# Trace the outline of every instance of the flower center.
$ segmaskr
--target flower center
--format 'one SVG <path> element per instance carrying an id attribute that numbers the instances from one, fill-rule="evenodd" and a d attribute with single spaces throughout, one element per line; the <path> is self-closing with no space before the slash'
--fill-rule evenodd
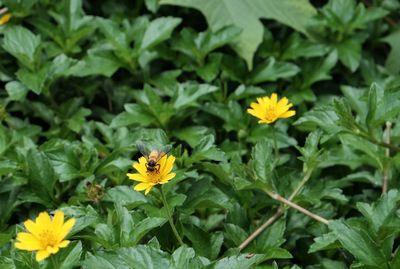
<path id="1" fill-rule="evenodd" d="M 49 230 L 44 230 L 43 232 L 39 234 L 39 238 L 43 248 L 47 248 L 49 246 L 54 247 L 57 245 L 57 241 L 56 237 L 55 237 L 53 232 Z"/>
<path id="2" fill-rule="evenodd" d="M 151 182 L 156 183 L 156 184 L 159 183 L 160 179 L 160 175 L 159 170 L 156 170 L 152 171 L 147 171 L 147 174 Z"/>
<path id="3" fill-rule="evenodd" d="M 273 121 L 277 118 L 276 111 L 275 107 L 270 107 L 270 108 L 266 110 L 265 117 L 268 121 Z"/>

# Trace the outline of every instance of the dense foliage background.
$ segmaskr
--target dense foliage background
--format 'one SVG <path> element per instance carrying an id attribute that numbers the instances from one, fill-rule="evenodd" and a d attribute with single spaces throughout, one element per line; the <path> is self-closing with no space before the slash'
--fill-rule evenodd
<path id="1" fill-rule="evenodd" d="M 327 1 L 287 0 L 270 1 L 254 0 L 175 0 L 97 1 L 1 0 L 0 4 L 13 14 L 11 20 L 0 28 L 0 120 L 0 268 L 54 268 L 48 261 L 37 263 L 33 253 L 14 249 L 15 232 L 23 230 L 22 222 L 29 218 L 34 219 L 39 212 L 59 209 L 77 220 L 70 237 L 71 244 L 57 254 L 62 262 L 59 268 L 192 268 L 263 268 L 327 268 L 400 268 L 398 194 L 400 161 L 400 34 L 398 26 L 400 3 L 395 0 L 333 0 Z M 159 188 L 155 188 L 147 195 L 134 191 L 126 173 L 132 171 L 131 165 L 140 155 L 134 145 L 139 139 L 173 144 L 172 154 L 177 157 L 175 178 L 163 187 L 185 246 L 179 246 L 172 233 L 160 197 Z M 296 116 L 270 125 L 262 125 L 245 111 L 249 103 L 273 92 L 288 97 L 295 106 Z M 308 181 L 292 201 L 329 220 L 329 225 L 318 222 L 295 210 L 286 208 L 280 217 L 244 249 L 238 247 L 248 236 L 276 212 L 280 204 L 265 193 L 266 188 L 287 198 L 304 178 Z M 273 131 L 275 127 L 279 150 L 278 158 L 273 149 Z"/>

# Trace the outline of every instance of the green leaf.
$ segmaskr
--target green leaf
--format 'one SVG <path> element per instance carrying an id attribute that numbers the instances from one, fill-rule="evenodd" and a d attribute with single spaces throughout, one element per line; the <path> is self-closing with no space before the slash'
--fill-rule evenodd
<path id="1" fill-rule="evenodd" d="M 269 58 L 267 61 L 257 66 L 253 71 L 250 78 L 250 82 L 253 84 L 257 84 L 268 81 L 275 81 L 279 79 L 284 79 L 292 77 L 300 72 L 300 68 L 294 64 L 283 62 L 278 62 L 273 58 Z"/>
<path id="2" fill-rule="evenodd" d="M 162 17 L 156 19 L 152 21 L 146 30 L 140 45 L 140 51 L 148 50 L 152 48 L 162 42 L 166 40 L 170 37 L 172 32 L 181 22 L 181 18 L 166 17 Z"/>
<path id="3" fill-rule="evenodd" d="M 157 218 L 149 217 L 137 223 L 135 223 L 133 230 L 131 234 L 132 244 L 137 244 L 148 232 L 157 227 L 161 227 L 163 224 L 167 222 L 167 219 L 163 218 Z"/>
<path id="4" fill-rule="evenodd" d="M 17 77 L 27 88 L 31 90 L 37 94 L 41 94 L 44 89 L 48 74 L 48 67 L 44 67 L 42 68 L 36 72 L 32 72 L 27 69 L 23 68 L 19 69 L 17 73 L 16 72 Z"/>
<path id="5" fill-rule="evenodd" d="M 59 269 L 70 269 L 75 268 L 75 267 L 79 261 L 82 254 L 82 245 L 80 241 L 76 241 L 78 242 L 73 242 L 67 247 L 69 248 L 64 249 L 58 254 L 58 258 L 61 262 L 59 265 Z"/>
<path id="6" fill-rule="evenodd" d="M 44 153 L 39 151 L 36 149 L 30 149 L 28 153 L 26 161 L 28 169 L 28 173 L 30 184 L 33 190 L 44 199 L 46 198 L 51 199 L 53 191 L 54 185 L 57 179 L 55 175 L 54 170 L 48 158 Z"/>
<path id="7" fill-rule="evenodd" d="M 169 268 L 170 262 L 166 254 L 159 250 L 148 246 L 141 245 L 135 248 L 122 248 L 117 251 L 119 258 L 127 264 L 129 268 L 142 269 L 150 269 Z"/>
<path id="8" fill-rule="evenodd" d="M 4 38 L 2 44 L 3 48 L 9 53 L 19 60 L 19 62 L 31 71 L 35 71 L 38 63 L 37 60 L 39 56 L 39 49 L 41 41 L 40 37 L 35 35 L 29 30 L 23 27 L 19 26 L 11 26 L 4 30 Z"/>
<path id="9" fill-rule="evenodd" d="M 332 249 L 337 248 L 337 244 L 334 244 L 337 242 L 338 238 L 334 232 L 330 232 L 325 234 L 324 234 L 321 236 L 314 238 L 314 242 L 310 247 L 308 251 L 308 253 L 313 253 L 321 250 Z"/>
<path id="10" fill-rule="evenodd" d="M 170 269 L 179 269 L 183 268 L 200 269 L 204 268 L 206 262 L 205 260 L 207 259 L 195 256 L 195 251 L 191 248 L 186 247 L 188 246 L 182 246 L 175 250 L 173 254 L 172 253 L 171 265 Z"/>
<path id="11" fill-rule="evenodd" d="M 77 111 L 72 115 L 70 117 L 66 122 L 68 127 L 69 128 L 73 131 L 77 133 L 79 133 L 86 121 L 86 116 L 88 116 L 91 114 L 91 110 L 84 108 L 79 108 L 79 110 Z"/>
<path id="12" fill-rule="evenodd" d="M 115 203 L 118 203 L 124 206 L 129 206 L 129 208 L 133 208 L 138 206 L 147 202 L 146 198 L 142 193 L 135 191 L 130 187 L 126 186 L 117 186 L 107 190 L 107 191 L 103 199 L 105 201 L 111 201 Z"/>
<path id="13" fill-rule="evenodd" d="M 5 88 L 9 96 L 9 99 L 13 101 L 23 101 L 25 98 L 28 91 L 28 89 L 21 83 L 17 81 L 10 81 L 12 82 L 8 82 L 5 86 Z"/>
<path id="14" fill-rule="evenodd" d="M 94 269 L 92 268 L 101 269 L 130 269 L 133 267 L 128 266 L 120 257 L 116 255 L 112 255 L 104 253 L 100 253 L 99 255 L 94 255 L 90 253 L 88 253 L 86 258 L 82 263 L 83 268 L 86 269 Z"/>
<path id="15" fill-rule="evenodd" d="M 274 168 L 274 164 L 272 150 L 272 145 L 266 140 L 262 140 L 255 145 L 252 151 L 252 167 L 257 179 L 261 180 L 262 182 L 271 184 L 272 180 L 271 176 L 273 172 Z"/>
<path id="16" fill-rule="evenodd" d="M 353 72 L 358 69 L 361 59 L 361 52 L 362 50 L 360 41 L 349 39 L 345 41 L 336 45 L 337 50 L 339 59 L 341 62 Z"/>
<path id="17" fill-rule="evenodd" d="M 254 268 L 254 265 L 258 264 L 265 260 L 264 255 L 260 254 L 256 254 L 250 257 L 247 257 L 247 254 L 240 254 L 242 255 L 226 257 L 219 260 L 211 265 L 206 267 L 208 269 L 247 269 Z"/>
<path id="18" fill-rule="evenodd" d="M 178 110 L 187 107 L 191 105 L 195 105 L 195 102 L 201 97 L 205 95 L 207 95 L 218 90 L 218 87 L 212 85 L 206 84 L 180 84 L 176 93 L 176 97 L 173 104 L 174 108 Z"/>
<path id="19" fill-rule="evenodd" d="M 310 23 L 311 19 L 316 13 L 314 7 L 305 0 L 292 0 L 270 1 L 257 0 L 249 1 L 233 0 L 228 2 L 217 0 L 210 1 L 206 6 L 202 0 L 163 0 L 159 3 L 191 7 L 197 9 L 205 16 L 210 28 L 214 33 L 223 27 L 233 25 L 242 30 L 238 41 L 233 47 L 241 57 L 246 60 L 247 66 L 251 71 L 253 64 L 253 57 L 255 52 L 262 41 L 263 33 L 263 26 L 259 20 L 260 18 L 273 19 L 294 28 L 295 30 L 306 33 L 306 26 Z"/>
<path id="20" fill-rule="evenodd" d="M 391 190 L 383 196 L 379 201 L 371 205 L 364 203 L 359 202 L 357 205 L 358 210 L 363 214 L 372 225 L 375 232 L 379 231 L 383 225 L 387 224 L 388 221 L 395 216 L 395 212 L 397 209 L 397 202 L 399 201 L 398 190 Z"/>
<path id="21" fill-rule="evenodd" d="M 391 33 L 381 40 L 389 44 L 391 48 L 391 50 L 389 54 L 386 59 L 385 65 L 388 70 L 393 74 L 398 74 L 400 71 L 400 63 L 398 60 L 400 57 L 400 31 L 396 31 Z"/>
<path id="22" fill-rule="evenodd" d="M 202 161 L 204 160 L 225 161 L 226 159 L 224 152 L 217 148 L 214 144 L 215 139 L 213 135 L 205 135 L 199 142 L 195 147 L 191 156 L 186 160 L 185 161 L 189 164 Z"/>
<path id="23" fill-rule="evenodd" d="M 223 241 L 223 234 L 219 232 L 213 233 L 211 234 L 196 226 L 193 225 L 189 226 L 184 226 L 184 233 L 187 238 L 192 242 L 194 248 L 199 255 L 204 256 L 211 259 L 215 259 L 218 255 L 220 251 Z"/>
<path id="24" fill-rule="evenodd" d="M 386 259 L 381 249 L 377 244 L 365 230 L 350 225 L 340 220 L 335 221 L 329 221 L 329 228 L 334 232 L 338 239 L 345 249 L 355 256 L 361 262 L 366 265 L 376 266 L 380 268 L 387 268 L 386 264 Z"/>

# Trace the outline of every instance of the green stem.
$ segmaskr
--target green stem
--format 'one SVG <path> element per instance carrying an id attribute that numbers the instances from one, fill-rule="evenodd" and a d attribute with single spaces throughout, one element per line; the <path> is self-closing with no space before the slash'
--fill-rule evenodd
<path id="1" fill-rule="evenodd" d="M 184 244 L 175 226 L 173 221 L 171 212 L 169 206 L 167 202 L 166 197 L 162 188 L 161 186 L 161 195 L 163 202 L 164 205 L 167 213 L 169 222 L 174 234 L 176 238 L 182 247 Z"/>
<path id="2" fill-rule="evenodd" d="M 277 140 L 276 134 L 275 125 L 270 126 L 272 127 L 272 131 L 273 143 L 275 155 L 275 162 L 278 163 L 279 155 L 279 150 Z"/>
<path id="3" fill-rule="evenodd" d="M 302 180 L 298 185 L 296 188 L 289 197 L 288 200 L 291 201 L 294 199 L 304 186 L 310 178 L 312 173 L 312 169 L 306 169 L 308 170 L 305 174 Z"/>
<path id="4" fill-rule="evenodd" d="M 53 269 L 57 269 L 59 268 L 58 259 L 54 256 L 56 255 L 51 255 L 50 258 L 51 263 L 53 267 Z"/>
<path id="5" fill-rule="evenodd" d="M 269 226 L 279 218 L 285 211 L 288 207 L 286 206 L 280 205 L 275 214 L 273 215 L 265 222 L 258 228 L 247 238 L 240 244 L 239 249 L 242 250 L 245 248 L 256 238 Z M 310 178 L 312 173 L 312 169 L 308 169 L 299 184 L 289 197 L 288 200 L 291 201 L 296 197 Z"/>

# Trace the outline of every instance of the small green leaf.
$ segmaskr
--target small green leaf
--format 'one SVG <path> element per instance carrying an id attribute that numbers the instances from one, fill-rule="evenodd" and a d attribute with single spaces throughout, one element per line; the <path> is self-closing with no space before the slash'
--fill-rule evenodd
<path id="1" fill-rule="evenodd" d="M 59 269 L 70 269 L 75 268 L 79 261 L 82 254 L 82 245 L 80 241 L 76 241 L 78 242 L 73 242 L 67 247 L 69 248 L 64 249 L 58 254 L 58 258 L 61 262 L 59 265 Z"/>
<path id="2" fill-rule="evenodd" d="M 140 47 L 140 51 L 147 50 L 152 48 L 170 37 L 172 32 L 181 22 L 181 18 L 166 17 L 162 17 L 156 19 L 152 21 L 146 30 L 142 39 Z"/>
<path id="3" fill-rule="evenodd" d="M 9 96 L 9 99 L 13 101 L 23 101 L 25 98 L 28 91 L 27 87 L 21 83 L 17 81 L 10 81 L 12 82 L 8 82 L 5 86 L 5 88 Z"/>
<path id="4" fill-rule="evenodd" d="M 250 82 L 253 84 L 258 84 L 264 82 L 271 81 L 275 81 L 279 79 L 284 79 L 292 77 L 300 72 L 300 68 L 294 64 L 283 62 L 278 62 L 273 58 L 269 58 L 267 61 L 257 66 L 253 71 L 250 78 Z"/>
<path id="5" fill-rule="evenodd" d="M 38 63 L 37 60 L 39 56 L 39 49 L 41 41 L 40 37 L 35 35 L 29 30 L 23 27 L 19 26 L 11 26 L 4 30 L 4 37 L 2 45 L 5 50 L 19 60 L 19 62 L 31 71 L 35 71 Z"/>

